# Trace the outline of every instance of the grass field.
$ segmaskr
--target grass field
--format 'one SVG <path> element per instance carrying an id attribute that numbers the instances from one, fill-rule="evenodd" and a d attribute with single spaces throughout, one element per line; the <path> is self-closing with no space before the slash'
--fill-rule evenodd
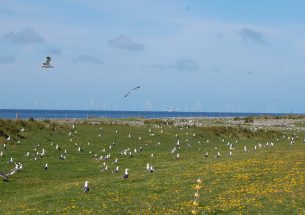
<path id="1" fill-rule="evenodd" d="M 305 140 L 304 121 L 296 119 L 289 119 L 293 122 L 284 127 L 276 125 L 265 126 L 264 122 L 269 119 L 247 123 L 230 119 L 192 119 L 158 120 L 131 119 L 127 120 L 112 120 L 93 119 L 82 121 L 38 121 L 30 120 L 20 121 L 0 120 L 0 151 L 4 152 L 0 160 L 0 172 L 8 173 L 16 165 L 6 163 L 11 158 L 23 164 L 23 169 L 9 178 L 9 182 L 0 182 L 0 214 L 190 214 L 194 213 L 201 214 L 305 214 Z M 194 204 L 197 181 L 199 177 L 203 181 L 197 189 L 199 196 Z M 125 168 L 129 168 L 129 178 L 124 181 L 121 177 Z M 89 180 L 90 192 L 84 193 L 83 188 L 85 180 Z M 152 174 L 146 172 L 146 163 L 153 165 L 155 170 Z M 133 157 L 120 155 L 126 148 L 133 153 Z M 178 140 L 181 148 L 171 153 Z M 101 172 L 104 161 L 110 170 Z M 67 150 L 65 161 L 58 159 Z M 110 155 L 109 160 L 101 160 L 100 156 Z M 47 153 L 41 158 L 37 153 L 41 153 L 44 148 Z M 113 172 L 117 164 L 120 169 L 119 173 Z M 49 166 L 48 170 L 42 170 L 47 162 Z M 233 144 L 234 149 L 230 150 L 228 144 Z M 117 157 L 118 163 L 112 164 Z M 6 143 L 6 150 L 2 147 Z M 292 137 L 295 142 L 291 144 Z M 56 149 L 57 144 L 61 150 Z M 82 151 L 77 151 L 80 146 Z M 219 151 L 220 157 L 216 158 Z M 5 140 L 10 136 L 11 140 Z M 206 151 L 209 155 L 205 157 Z M 143 150 L 139 152 L 141 146 Z"/>

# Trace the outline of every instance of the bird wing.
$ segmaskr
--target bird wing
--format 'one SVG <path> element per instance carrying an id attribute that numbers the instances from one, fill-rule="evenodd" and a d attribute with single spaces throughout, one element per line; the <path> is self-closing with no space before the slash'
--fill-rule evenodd
<path id="1" fill-rule="evenodd" d="M 124 97 L 127 97 L 130 93 L 135 92 L 133 91 L 140 88 L 140 85 L 134 88 L 128 92 L 126 93 Z"/>
<path id="2" fill-rule="evenodd" d="M 8 181 L 8 177 L 4 174 L 1 172 L 0 173 L 0 177 L 4 178 L 3 179 L 3 180 Z"/>
<path id="3" fill-rule="evenodd" d="M 138 86 L 133 89 L 131 90 L 139 89 L 141 87 L 139 86 Z"/>
<path id="4" fill-rule="evenodd" d="M 130 91 L 126 93 L 124 97 L 126 97 L 133 91 Z"/>
<path id="5" fill-rule="evenodd" d="M 6 174 L 6 175 L 4 176 L 9 177 L 16 173 L 16 170 L 14 168 L 11 172 Z"/>

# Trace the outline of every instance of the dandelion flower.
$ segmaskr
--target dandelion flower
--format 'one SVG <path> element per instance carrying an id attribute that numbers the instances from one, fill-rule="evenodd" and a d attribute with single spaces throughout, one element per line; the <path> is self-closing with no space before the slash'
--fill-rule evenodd
<path id="1" fill-rule="evenodd" d="M 197 214 L 197 211 L 195 210 L 190 211 L 193 213 L 191 214 Z"/>
<path id="2" fill-rule="evenodd" d="M 198 202 L 194 201 L 193 204 L 196 208 L 198 206 Z"/>

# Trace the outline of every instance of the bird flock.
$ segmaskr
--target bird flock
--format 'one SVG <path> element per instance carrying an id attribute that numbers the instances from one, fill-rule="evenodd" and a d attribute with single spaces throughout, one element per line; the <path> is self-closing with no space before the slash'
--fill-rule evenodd
<path id="1" fill-rule="evenodd" d="M 24 159 L 28 159 L 32 162 L 43 159 L 51 153 L 57 155 L 58 159 L 62 161 L 61 165 L 65 165 L 64 160 L 70 159 L 70 154 L 74 153 L 85 154 L 90 159 L 96 161 L 100 174 L 108 172 L 114 174 L 114 179 L 128 180 L 132 175 L 133 170 L 127 166 L 126 159 L 136 159 L 142 155 L 145 156 L 146 166 L 143 166 L 143 173 L 146 169 L 146 174 L 157 174 L 160 172 L 154 167 L 155 158 L 159 151 L 151 151 L 151 147 L 156 149 L 162 145 L 162 136 L 166 134 L 172 136 L 172 143 L 165 144 L 168 146 L 168 156 L 173 162 L 182 158 L 189 159 L 188 151 L 192 149 L 198 152 L 202 155 L 202 159 L 220 159 L 223 157 L 231 158 L 235 154 L 245 153 L 246 154 L 254 153 L 259 150 L 270 149 L 276 146 L 280 139 L 292 145 L 300 139 L 296 134 L 289 134 L 283 131 L 283 136 L 266 142 L 266 143 L 259 142 L 251 145 L 243 145 L 241 141 L 237 139 L 233 140 L 226 139 L 218 140 L 220 144 L 215 144 L 216 140 L 214 138 L 206 139 L 195 133 L 191 126 L 187 123 L 176 126 L 168 124 L 162 125 L 157 124 L 150 128 L 141 136 L 137 136 L 136 132 L 133 133 L 133 127 L 130 127 L 130 131 L 124 140 L 126 141 L 124 144 L 116 142 L 118 136 L 121 135 L 119 129 L 105 132 L 102 126 L 96 131 L 95 142 L 102 141 L 104 136 L 110 133 L 113 137 L 113 141 L 106 148 L 104 144 L 93 143 L 89 141 L 85 144 L 78 143 L 77 138 L 82 133 L 77 129 L 78 125 L 74 122 L 68 127 L 68 132 L 64 129 L 58 129 L 55 135 L 67 132 L 67 143 L 54 143 L 51 139 L 49 143 L 52 150 L 47 151 L 41 144 L 36 144 L 31 151 L 27 151 L 24 155 Z M 14 175 L 23 170 L 23 165 L 20 161 L 14 161 L 14 157 L 10 157 L 6 162 L 8 166 L 15 165 L 10 171 L 5 172 L 0 172 L 0 176 L 4 182 L 8 182 Z M 10 136 L 5 139 L 5 141 L 0 152 L 0 161 L 2 161 L 7 151 L 12 150 L 10 142 L 12 141 Z M 41 167 L 41 171 L 45 171 L 49 172 L 53 169 L 47 162 Z M 85 193 L 89 193 L 89 181 L 86 180 L 83 187 Z M 68 151 L 67 145 L 73 146 L 74 150 Z M 113 152 L 113 148 L 121 148 L 118 153 Z M 154 138 L 155 144 L 151 144 L 150 138 Z M 178 129 L 180 131 L 171 135 L 171 132 Z M 95 145 L 102 146 L 97 151 Z M 207 150 L 203 150 L 204 146 L 209 146 Z M 26 132 L 23 127 L 19 132 Z M 137 147 L 133 144 L 137 140 Z M 158 164 L 163 161 L 158 159 Z M 121 170 L 120 166 L 126 167 Z M 31 168 L 29 165 L 24 168 Z M 21 144 L 19 139 L 17 143 Z M 83 146 L 86 145 L 86 151 Z M 146 140 L 150 140 L 149 144 Z M 150 146 L 150 150 L 146 151 Z M 120 176 L 115 175 L 120 174 Z"/>

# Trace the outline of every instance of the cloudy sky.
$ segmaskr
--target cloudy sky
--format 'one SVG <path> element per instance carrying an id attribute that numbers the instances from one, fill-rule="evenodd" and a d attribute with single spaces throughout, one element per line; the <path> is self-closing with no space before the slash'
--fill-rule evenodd
<path id="1" fill-rule="evenodd" d="M 255 1 L 229 0 L 112 0 L 46 0 L 42 1 L 30 0 L 1 0 L 0 15 L 0 72 L 1 78 L 0 93 L 0 108 L 72 109 L 125 110 L 171 110 L 178 107 L 180 111 L 270 112 L 305 113 L 305 0 L 259 0 Z M 47 56 L 52 56 L 53 69 L 44 69 L 40 66 Z M 141 84 L 140 89 L 124 98 L 126 91 Z"/>

